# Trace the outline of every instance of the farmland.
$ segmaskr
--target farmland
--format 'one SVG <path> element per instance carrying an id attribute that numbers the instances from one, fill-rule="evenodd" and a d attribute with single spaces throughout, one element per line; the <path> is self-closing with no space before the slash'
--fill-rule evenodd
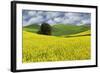
<path id="1" fill-rule="evenodd" d="M 52 36 L 37 34 L 36 32 L 38 31 L 39 27 L 38 25 L 32 26 L 23 27 L 23 38 L 22 36 L 23 40 L 23 57 L 22 59 L 23 63 L 38 62 L 44 62 L 55 61 L 59 61 L 76 60 L 83 60 L 90 59 L 91 55 L 90 56 L 91 47 L 90 47 L 91 45 L 90 40 L 91 40 L 90 36 L 90 32 L 91 32 L 89 27 L 85 26 L 78 26 L 70 25 L 72 26 L 67 25 L 65 28 L 65 25 L 61 25 L 62 24 L 58 25 L 54 25 L 53 27 L 53 31 Z"/>

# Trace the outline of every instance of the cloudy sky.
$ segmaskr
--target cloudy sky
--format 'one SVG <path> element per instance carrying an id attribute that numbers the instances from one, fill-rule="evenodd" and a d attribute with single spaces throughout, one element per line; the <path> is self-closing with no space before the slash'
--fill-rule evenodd
<path id="1" fill-rule="evenodd" d="M 61 12 L 47 11 L 42 11 L 28 10 L 23 10 L 22 13 L 22 18 L 23 26 L 26 26 L 32 24 L 40 24 L 44 22 L 48 23 L 52 25 L 53 24 L 73 24 L 77 25 L 86 24 L 91 24 L 91 14 L 89 13 L 83 13 L 69 12 Z"/>

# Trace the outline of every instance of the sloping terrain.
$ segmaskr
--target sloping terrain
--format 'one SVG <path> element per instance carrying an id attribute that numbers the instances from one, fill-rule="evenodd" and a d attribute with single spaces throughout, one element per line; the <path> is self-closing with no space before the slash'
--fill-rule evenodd
<path id="1" fill-rule="evenodd" d="M 90 47 L 91 49 L 90 44 L 90 36 L 85 36 L 73 37 L 67 38 L 52 36 L 42 35 L 30 32 L 24 31 L 23 32 L 23 60 L 22 58 L 23 62 L 24 63 L 37 62 L 41 62 L 56 61 L 60 61 L 75 60 L 85 60 L 90 59 L 90 54 L 91 52 Z"/>

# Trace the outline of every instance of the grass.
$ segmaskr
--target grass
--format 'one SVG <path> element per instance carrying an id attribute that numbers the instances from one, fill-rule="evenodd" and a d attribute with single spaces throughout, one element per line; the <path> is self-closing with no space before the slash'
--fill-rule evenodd
<path id="1" fill-rule="evenodd" d="M 57 24 L 52 27 L 53 31 L 53 33 L 52 34 L 56 36 L 69 35 L 73 34 L 71 35 L 75 34 L 85 31 L 89 30 L 90 28 L 87 26 L 83 25 L 79 26 L 75 25 L 70 25 L 66 24 L 68 25 L 61 24 Z"/>
<path id="2" fill-rule="evenodd" d="M 90 36 L 91 35 L 91 31 L 89 30 L 79 33 L 71 35 L 62 35 L 62 37 L 73 37 L 84 36 L 88 36 L 86 35 Z"/>
<path id="3" fill-rule="evenodd" d="M 90 45 L 90 37 L 89 35 L 87 36 L 72 37 L 68 38 L 60 37 L 52 36 L 40 35 L 35 33 L 29 32 L 25 30 L 23 30 L 23 57 L 22 59 L 23 63 L 37 62 L 41 62 L 56 61 L 60 61 L 75 60 L 83 60 L 90 59 L 91 48 Z M 82 33 L 80 34 L 89 33 L 89 32 L 88 30 L 87 32 Z"/>
<path id="4" fill-rule="evenodd" d="M 57 25 L 52 25 L 52 35 L 55 36 L 69 35 L 71 35 L 75 34 L 89 30 L 90 30 L 90 27 L 89 26 L 81 25 L 82 26 L 73 25 L 65 24 L 67 25 L 61 24 L 55 24 Z M 39 31 L 40 27 L 40 25 L 34 24 L 32 25 L 24 26 L 23 29 L 24 30 L 29 32 L 36 33 Z"/>
<path id="5" fill-rule="evenodd" d="M 26 26 L 25 27 L 24 25 L 23 30 L 34 33 L 37 33 L 40 27 L 38 24 L 34 24 Z"/>

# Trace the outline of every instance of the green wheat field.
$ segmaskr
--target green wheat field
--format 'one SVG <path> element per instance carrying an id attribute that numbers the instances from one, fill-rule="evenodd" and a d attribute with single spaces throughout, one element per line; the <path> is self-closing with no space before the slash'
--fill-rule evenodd
<path id="1" fill-rule="evenodd" d="M 91 46 L 90 48 L 91 44 L 91 33 L 90 26 L 82 25 L 79 26 L 75 25 L 67 25 L 61 24 L 53 25 L 52 28 L 52 35 L 47 35 L 37 34 L 37 32 L 40 27 L 39 25 L 35 24 L 34 25 L 30 25 L 26 26 L 23 27 L 23 38 L 22 36 L 23 42 L 23 49 L 22 53 L 23 58 L 22 59 L 23 63 L 38 62 L 47 62 L 58 61 L 62 61 L 79 60 L 86 60 L 91 58 Z"/>

